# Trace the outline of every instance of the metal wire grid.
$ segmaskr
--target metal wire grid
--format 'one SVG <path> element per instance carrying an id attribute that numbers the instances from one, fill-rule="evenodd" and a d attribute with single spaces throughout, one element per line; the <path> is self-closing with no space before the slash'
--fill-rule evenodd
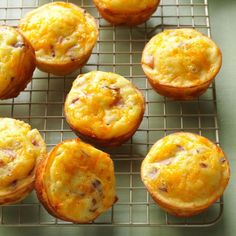
<path id="1" fill-rule="evenodd" d="M 23 92 L 16 98 L 0 102 L 0 116 L 17 118 L 30 123 L 34 128 L 38 128 L 45 139 L 49 150 L 63 140 L 75 137 L 69 128 L 64 118 L 63 109 L 64 101 L 73 81 L 79 73 L 94 70 L 112 71 L 120 74 L 129 79 L 140 88 L 146 99 L 146 111 L 141 125 L 131 140 L 117 148 L 108 148 L 104 149 L 111 154 L 114 161 L 117 181 L 117 189 L 119 200 L 110 210 L 102 215 L 94 223 L 82 225 L 105 226 L 173 226 L 178 227 L 209 226 L 214 224 L 221 218 L 223 210 L 223 198 L 211 206 L 208 211 L 191 218 L 176 218 L 164 212 L 153 202 L 141 181 L 140 174 L 140 164 L 153 143 L 160 138 L 170 133 L 178 131 L 188 131 L 201 134 L 209 138 L 218 144 L 219 140 L 216 103 L 216 96 L 214 83 L 204 95 L 192 101 L 174 101 L 159 95 L 151 89 L 141 69 L 140 64 L 141 53 L 146 42 L 155 34 L 169 28 L 189 27 L 197 29 L 210 36 L 210 30 L 207 0 L 163 0 L 155 14 L 145 24 L 135 27 L 112 26 L 101 18 L 90 0 L 70 1 L 84 8 L 98 19 L 100 33 L 98 42 L 87 65 L 81 70 L 66 77 L 58 77 L 35 70 L 33 80 Z M 61 225 L 66 226 L 74 224 L 56 219 L 48 214 L 39 203 L 34 193 L 20 203 L 0 208 L 0 226 L 52 226 Z M 49 1 L 45 0 L 1 0 L 0 5 L 0 23 L 16 26 L 20 18 L 27 12 Z"/>

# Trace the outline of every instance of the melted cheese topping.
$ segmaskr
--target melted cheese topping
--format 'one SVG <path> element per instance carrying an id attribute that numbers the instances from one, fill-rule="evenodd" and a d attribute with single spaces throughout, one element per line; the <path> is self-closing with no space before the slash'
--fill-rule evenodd
<path id="1" fill-rule="evenodd" d="M 27 124 L 21 121 L 13 119 L 7 118 L 0 118 L 0 203 L 4 202 L 4 199 L 8 197 L 8 194 L 15 194 L 23 188 L 26 188 L 33 183 L 34 179 L 35 166 L 43 157 L 46 153 L 46 146 L 39 132 L 35 129 L 31 130 L 31 127 Z M 17 196 L 16 200 L 21 198 L 21 196 Z"/>
<path id="2" fill-rule="evenodd" d="M 194 29 L 175 29 L 173 30 L 167 30 L 153 37 L 145 47 L 142 57 L 142 64 L 145 74 L 155 82 L 160 84 L 178 87 L 183 87 L 196 86 L 212 80 L 218 72 L 221 66 L 221 54 L 220 50 L 212 40 Z"/>
<path id="3" fill-rule="evenodd" d="M 70 3 L 60 2 L 55 2 L 53 3 L 46 4 L 28 13 L 20 22 L 19 27 L 26 37 L 31 43 L 35 50 L 37 60 L 43 61 L 47 61 L 47 63 L 67 63 L 81 58 L 88 54 L 92 49 L 96 42 L 98 34 L 97 26 L 94 18 L 84 10 Z"/>
<path id="4" fill-rule="evenodd" d="M 123 136 L 133 130 L 139 123 L 142 118 L 144 110 L 144 100 L 141 94 L 128 80 L 121 76 L 116 74 L 98 71 L 94 71 L 80 76 L 74 81 L 72 88 L 67 97 L 65 104 L 65 111 L 67 120 L 70 125 L 81 133 L 95 136 L 101 139 L 106 139 Z"/>
<path id="5" fill-rule="evenodd" d="M 20 33 L 15 29 L 11 27 L 7 26 L 0 26 L 0 85 L 1 83 L 0 90 L 0 94 L 7 88 L 8 88 L 11 83 L 12 78 L 13 78 L 17 77 L 18 69 L 19 67 L 25 52 L 24 51 L 24 40 Z"/>
<path id="6" fill-rule="evenodd" d="M 133 12 L 145 10 L 149 8 L 151 8 L 159 3 L 160 0 L 141 0 L 143 1 L 137 0 L 128 0 L 130 1 L 124 0 L 93 0 L 100 6 L 104 8 L 108 8 L 112 11 L 123 13 L 129 12 Z"/>
<path id="7" fill-rule="evenodd" d="M 112 204 L 116 201 L 115 180 L 113 163 L 108 154 L 101 151 L 88 144 L 82 142 L 78 139 L 73 139 L 75 140 L 66 141 L 56 146 L 49 155 L 49 158 L 47 162 L 44 177 L 47 195 L 49 201 L 52 208 L 56 210 L 59 215 L 76 222 L 88 222 L 92 220 L 112 206 Z"/>
<path id="8" fill-rule="evenodd" d="M 163 202 L 171 205 L 174 207 L 182 207 L 182 209 L 190 207 L 199 207 L 211 203 L 222 195 L 225 188 L 228 182 L 230 170 L 228 162 L 222 150 L 216 145 L 207 139 L 198 135 L 187 133 L 176 133 L 167 136 L 155 143 L 142 164 L 142 172 L 141 172 L 144 183 L 152 194 Z"/>

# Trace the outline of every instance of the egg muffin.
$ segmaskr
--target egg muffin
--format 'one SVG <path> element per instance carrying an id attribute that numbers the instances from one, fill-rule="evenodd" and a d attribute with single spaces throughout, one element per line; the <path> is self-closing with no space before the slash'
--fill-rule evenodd
<path id="1" fill-rule="evenodd" d="M 9 118 L 0 118 L 0 205 L 4 205 L 11 204 L 17 202 L 21 200 L 27 195 L 31 192 L 34 186 L 35 175 L 35 171 L 38 164 L 44 157 L 46 154 L 46 146 L 38 130 L 34 129 L 32 130 L 30 126 L 22 121 L 17 120 Z"/>
<path id="2" fill-rule="evenodd" d="M 143 161 L 141 167 L 141 174 L 142 180 L 154 200 L 164 209 L 170 213 L 179 216 L 190 216 L 195 215 L 206 209 L 218 199 L 223 193 L 228 183 L 230 176 L 230 169 L 228 161 L 224 153 L 221 148 L 206 138 L 195 134 L 189 133 L 181 132 L 169 135 L 161 139 L 155 143 Z"/>
<path id="3" fill-rule="evenodd" d="M 185 28 L 183 29 L 177 29 L 167 30 L 154 36 L 146 45 L 143 51 L 141 63 L 142 63 L 142 67 L 150 83 L 155 90 L 162 95 L 176 99 L 185 100 L 192 99 L 199 96 L 205 92 L 221 68 L 222 60 L 221 52 L 219 48 L 210 38 L 195 30 Z"/>
<path id="4" fill-rule="evenodd" d="M 115 73 L 98 71 L 94 71 L 78 76 L 74 82 L 71 90 L 67 96 L 65 104 L 65 116 L 68 123 L 78 136 L 81 136 L 88 141 L 105 146 L 110 146 L 119 145 L 129 139 L 134 133 L 141 123 L 143 117 L 145 106 L 144 98 L 141 93 L 133 84 L 123 77 Z"/>
<path id="5" fill-rule="evenodd" d="M 31 81 L 33 72 L 35 68 L 35 54 L 33 49 L 30 44 L 18 30 L 10 26 L 0 25 L 0 86 L 0 99 L 4 99 L 13 98 L 17 96 L 23 90 L 24 90 L 28 83 Z"/>
<path id="6" fill-rule="evenodd" d="M 115 186 L 115 180 L 113 163 L 109 155 L 97 149 L 92 146 L 81 141 L 77 137 L 77 139 L 68 140 L 61 143 L 54 147 L 44 160 L 40 164 L 37 170 L 35 188 L 39 199 L 50 214 L 65 221 L 70 221 L 76 223 L 88 223 L 94 220 L 102 213 L 108 210 L 117 200 Z"/>
<path id="7" fill-rule="evenodd" d="M 95 19 L 83 9 L 73 4 L 64 2 L 53 2 L 44 5 L 26 14 L 24 18 L 20 20 L 19 28 L 25 36 L 31 43 L 35 50 L 37 67 L 43 71 L 52 73 L 56 75 L 65 75 L 70 73 L 81 67 L 86 63 L 90 56 L 93 48 L 97 40 L 98 34 L 98 28 Z"/>
<path id="8" fill-rule="evenodd" d="M 123 24 L 130 25 L 137 25 L 143 23 L 148 20 L 151 16 L 156 10 L 159 4 L 160 0 L 141 0 L 143 1 L 137 0 L 128 1 L 124 0 L 93 0 L 94 3 L 100 13 L 104 19 L 115 25 Z"/>

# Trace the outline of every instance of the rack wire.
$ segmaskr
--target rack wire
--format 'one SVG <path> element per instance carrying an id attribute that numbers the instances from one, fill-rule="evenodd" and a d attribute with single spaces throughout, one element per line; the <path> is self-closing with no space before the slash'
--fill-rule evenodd
<path id="1" fill-rule="evenodd" d="M 117 181 L 117 189 L 119 201 L 107 212 L 90 224 L 85 224 L 80 226 L 137 226 L 200 227 L 213 225 L 221 218 L 223 210 L 223 198 L 216 202 L 205 212 L 197 216 L 189 218 L 176 218 L 161 210 L 152 200 L 141 181 L 140 174 L 140 164 L 153 143 L 167 134 L 179 131 L 188 131 L 201 134 L 209 138 L 218 144 L 219 140 L 216 103 L 216 95 L 214 83 L 200 98 L 190 101 L 174 101 L 159 95 L 151 89 L 141 69 L 140 62 L 143 47 L 152 36 L 168 28 L 174 28 L 187 27 L 194 28 L 210 36 L 210 30 L 207 0 L 162 0 L 160 5 L 149 21 L 136 27 L 112 26 L 100 17 L 91 0 L 70 1 L 82 7 L 95 16 L 99 23 L 99 39 L 87 65 L 79 71 L 65 77 L 59 77 L 36 70 L 32 81 L 25 90 L 15 99 L 0 101 L 0 117 L 12 117 L 23 120 L 31 124 L 31 126 L 40 130 L 47 144 L 48 150 L 61 141 L 75 137 L 66 122 L 63 112 L 63 103 L 73 81 L 79 73 L 94 70 L 112 71 L 120 74 L 127 78 L 140 88 L 146 99 L 146 111 L 141 125 L 131 140 L 117 148 L 109 148 L 103 149 L 111 154 L 114 161 Z M 34 192 L 19 204 L 0 207 L 0 226 L 69 226 L 74 224 L 56 219 L 48 214 L 38 201 Z M 45 0 L 0 0 L 0 23 L 16 26 L 20 18 L 32 9 L 51 1 Z"/>

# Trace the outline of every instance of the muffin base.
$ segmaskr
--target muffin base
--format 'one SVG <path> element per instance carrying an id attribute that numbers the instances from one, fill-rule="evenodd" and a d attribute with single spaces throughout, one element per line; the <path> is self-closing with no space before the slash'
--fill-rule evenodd
<path id="1" fill-rule="evenodd" d="M 151 192 L 149 192 L 154 201 L 165 211 L 172 215 L 179 217 L 189 217 L 197 215 L 204 211 L 212 205 L 216 200 L 220 198 L 220 196 L 216 196 L 214 200 L 211 203 L 204 206 L 201 206 L 201 208 L 196 208 L 193 204 L 193 207 L 191 208 L 186 209 L 182 208 L 183 209 L 177 208 L 176 208 L 167 204 L 163 202 L 159 199 L 154 196 Z"/>
<path id="2" fill-rule="evenodd" d="M 128 133 L 122 136 L 115 137 L 110 139 L 101 139 L 92 134 L 90 135 L 81 133 L 74 127 L 69 124 L 70 127 L 75 134 L 83 140 L 88 143 L 103 147 L 113 147 L 122 145 L 123 143 L 127 141 L 133 136 L 140 124 L 142 120 L 142 117 L 141 117 L 139 122 L 135 128 L 134 126 L 134 129 Z"/>
<path id="3" fill-rule="evenodd" d="M 138 25 L 143 23 L 147 21 L 156 10 L 160 2 L 161 1 L 156 2 L 158 3 L 152 7 L 149 8 L 141 11 L 132 12 L 128 13 L 121 13 L 114 10 L 107 8 L 100 7 L 99 0 L 93 0 L 93 1 L 99 12 L 102 16 L 105 19 L 109 22 L 114 25 L 119 25 L 124 24 L 130 26 Z"/>
<path id="4" fill-rule="evenodd" d="M 175 100 L 192 100 L 202 95 L 208 88 L 214 79 L 214 78 L 202 84 L 196 86 L 182 87 L 175 87 L 161 84 L 156 81 L 152 80 L 149 76 L 146 75 L 149 82 L 153 89 L 158 93 L 164 96 L 171 98 Z"/>
<path id="5" fill-rule="evenodd" d="M 33 182 L 25 186 L 23 186 L 15 191 L 13 191 L 9 194 L 4 194 L 7 196 L 2 195 L 2 197 L 0 194 L 0 205 L 8 205 L 16 203 L 21 201 L 22 200 L 33 190 L 34 186 L 34 181 L 31 181 Z"/>
<path id="6" fill-rule="evenodd" d="M 119 145 L 121 145 L 132 137 L 140 125 L 142 121 L 145 109 L 145 105 L 143 103 L 142 112 L 140 115 L 136 125 L 131 131 L 121 136 L 116 137 L 109 139 L 102 139 L 97 137 L 92 133 L 90 133 L 86 134 L 81 132 L 75 127 L 69 123 L 69 120 L 65 111 L 65 117 L 67 121 L 67 122 L 74 133 L 83 140 L 89 143 L 103 147 L 121 146 Z"/>
<path id="7" fill-rule="evenodd" d="M 37 60 L 36 63 L 37 68 L 42 71 L 56 75 L 60 76 L 64 76 L 69 74 L 76 70 L 81 68 L 86 64 L 90 57 L 92 52 L 92 49 L 88 54 L 81 58 L 67 63 L 59 63 L 55 64 L 51 63 L 46 63 L 45 61 Z"/>

